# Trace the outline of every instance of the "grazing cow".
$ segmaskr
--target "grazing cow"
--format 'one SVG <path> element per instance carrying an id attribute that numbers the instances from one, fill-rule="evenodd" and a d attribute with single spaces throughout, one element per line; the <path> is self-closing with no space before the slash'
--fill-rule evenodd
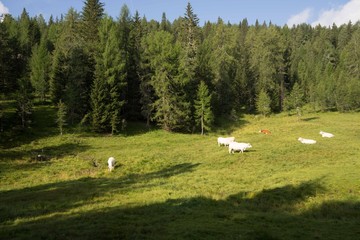
<path id="1" fill-rule="evenodd" d="M 333 134 L 326 132 L 320 131 L 320 133 L 322 136 L 323 137 L 330 138 L 334 137 L 334 134 Z"/>
<path id="2" fill-rule="evenodd" d="M 243 153 L 247 148 L 251 148 L 252 147 L 250 143 L 245 143 L 231 142 L 229 145 L 229 153 L 233 153 L 235 151 L 241 151 Z"/>
<path id="3" fill-rule="evenodd" d="M 218 146 L 225 145 L 223 146 L 227 146 L 236 139 L 234 138 L 236 137 L 228 137 L 226 138 L 222 137 L 218 137 L 217 142 L 218 142 Z"/>
<path id="4" fill-rule="evenodd" d="M 260 133 L 267 134 L 271 134 L 270 130 L 264 129 L 263 129 L 258 132 Z"/>
<path id="5" fill-rule="evenodd" d="M 307 139 L 299 137 L 298 139 L 301 143 L 306 144 L 315 144 L 316 142 L 316 141 L 311 139 Z"/>
<path id="6" fill-rule="evenodd" d="M 115 164 L 115 158 L 114 157 L 110 157 L 108 160 L 108 165 L 110 173 L 112 170 L 114 170 Z"/>

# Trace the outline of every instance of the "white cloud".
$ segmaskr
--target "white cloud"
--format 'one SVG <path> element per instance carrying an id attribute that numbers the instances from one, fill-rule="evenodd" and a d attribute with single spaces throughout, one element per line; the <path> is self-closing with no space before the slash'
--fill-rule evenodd
<path id="1" fill-rule="evenodd" d="M 344 5 L 337 8 L 333 8 L 329 10 L 323 12 L 319 15 L 318 19 L 311 24 L 313 26 L 319 25 L 319 24 L 326 27 L 331 26 L 332 26 L 334 22 L 337 26 L 348 23 L 350 20 L 353 24 L 360 20 L 360 0 L 350 0 L 349 2 Z"/>
<path id="2" fill-rule="evenodd" d="M 290 27 L 294 26 L 292 25 L 297 25 L 302 23 L 306 23 L 309 19 L 312 11 L 309 7 L 301 12 L 295 15 L 292 15 L 287 22 L 287 25 Z"/>
<path id="3" fill-rule="evenodd" d="M 8 14 L 9 13 L 9 9 L 0 1 L 0 15 L 4 14 Z"/>

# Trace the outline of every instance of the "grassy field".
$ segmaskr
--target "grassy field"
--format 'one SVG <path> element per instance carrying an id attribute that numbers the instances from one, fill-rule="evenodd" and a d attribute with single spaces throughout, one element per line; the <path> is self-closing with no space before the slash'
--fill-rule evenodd
<path id="1" fill-rule="evenodd" d="M 34 129 L 28 129 L 26 136 L 8 136 L 0 142 L 0 239 L 360 239 L 360 113 L 307 113 L 299 122 L 295 116 L 279 115 L 259 119 L 251 115 L 245 115 L 226 128 L 205 136 L 169 133 L 155 128 L 149 130 L 141 124 L 130 124 L 126 134 L 117 136 L 82 134 L 76 129 L 67 130 L 65 135 L 59 136 L 53 122 L 54 109 L 38 106 L 35 115 Z M 217 147 L 216 138 L 231 135 L 238 141 L 251 143 L 253 147 L 244 153 L 229 154 L 227 147 Z M 111 156 L 116 157 L 117 164 L 113 173 L 107 170 L 107 158 Z M 316 145 L 304 145 L 297 141 L 298 136 L 318 140 Z M 335 134 L 334 138 L 324 140 L 319 133 L 320 129 Z M 259 129 L 271 129 L 272 135 L 259 134 Z M 38 153 L 46 157 L 45 161 L 35 160 Z"/>

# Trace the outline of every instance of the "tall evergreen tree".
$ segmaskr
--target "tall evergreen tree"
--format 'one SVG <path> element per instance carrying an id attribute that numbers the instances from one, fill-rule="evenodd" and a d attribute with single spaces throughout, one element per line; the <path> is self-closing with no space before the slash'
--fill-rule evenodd
<path id="1" fill-rule="evenodd" d="M 152 115 L 153 115 L 154 107 L 153 105 L 155 96 L 154 90 L 151 84 L 151 79 L 154 74 L 153 68 L 151 65 L 151 52 L 148 51 L 149 41 L 147 37 L 143 37 L 141 42 L 140 55 L 140 60 L 141 58 L 140 65 L 140 84 L 139 88 L 140 94 L 141 114 L 146 120 L 147 125 L 149 128 Z M 142 19 L 142 26 L 146 25 L 146 19 Z M 144 35 L 147 30 L 144 28 Z"/>
<path id="2" fill-rule="evenodd" d="M 255 87 L 254 80 L 252 77 L 250 69 L 249 60 L 250 56 L 248 48 L 246 44 L 246 39 L 249 28 L 248 24 L 247 19 L 243 19 L 239 26 L 237 30 L 236 37 L 236 45 L 234 51 L 234 56 L 236 63 L 236 72 L 234 78 L 234 85 L 235 91 L 234 95 L 235 109 L 239 111 L 244 105 L 248 111 L 253 111 L 255 108 Z"/>
<path id="3" fill-rule="evenodd" d="M 258 112 L 264 116 L 266 116 L 270 114 L 271 113 L 271 109 L 270 104 L 271 106 L 271 100 L 270 98 L 264 89 L 261 89 L 258 95 L 256 102 L 256 107 Z"/>
<path id="4" fill-rule="evenodd" d="M 117 27 L 111 18 L 107 17 L 103 19 L 100 29 L 100 43 L 99 45 L 100 53 L 96 58 L 96 70 L 94 86 L 92 90 L 93 124 L 94 131 L 111 131 L 112 135 L 120 130 L 122 117 L 121 112 L 125 103 L 125 100 L 123 92 L 126 87 L 126 72 L 125 68 L 126 64 L 124 56 L 125 55 L 124 50 L 121 49 L 118 40 L 118 36 Z"/>
<path id="5" fill-rule="evenodd" d="M 97 50 L 97 46 L 99 39 L 98 31 L 100 24 L 102 18 L 104 14 L 104 4 L 98 0 L 86 0 L 83 7 L 81 17 L 81 25 L 80 29 L 82 38 L 85 45 L 85 48 L 88 54 L 93 58 Z"/>
<path id="6" fill-rule="evenodd" d="M 137 120 L 141 118 L 141 105 L 140 101 L 141 97 L 140 93 L 141 57 L 141 41 L 143 34 L 143 28 L 140 17 L 137 11 L 130 24 L 129 40 L 128 57 L 129 55 L 127 67 L 128 68 L 127 73 L 128 84 L 127 91 L 127 102 L 125 110 L 127 115 L 129 119 Z"/>
<path id="7" fill-rule="evenodd" d="M 198 79 L 196 71 L 198 67 L 197 56 L 198 52 L 198 48 L 200 40 L 199 27 L 199 20 L 197 16 L 194 12 L 190 3 L 188 1 L 185 14 L 183 19 L 181 29 L 180 36 L 179 40 L 182 47 L 182 50 L 180 54 L 179 69 L 179 73 L 178 80 L 184 87 L 184 99 L 185 103 L 184 106 L 189 106 L 189 109 L 186 111 L 190 114 L 187 118 L 190 120 L 192 120 L 194 109 L 193 110 L 194 101 L 193 96 L 195 96 L 198 83 Z M 189 121 L 188 126 L 193 125 Z"/>
<path id="8" fill-rule="evenodd" d="M 170 32 L 171 28 L 171 23 L 167 20 L 166 15 L 165 11 L 164 13 L 163 11 L 162 18 L 160 25 L 160 30 L 166 31 Z"/>
<path id="9" fill-rule="evenodd" d="M 298 118 L 300 118 L 302 110 L 302 108 L 304 104 L 304 96 L 303 91 L 298 83 L 296 82 L 293 87 L 292 91 L 290 93 L 285 99 L 284 109 L 285 109 L 290 112 L 290 111 L 295 109 L 297 114 Z"/>
<path id="10" fill-rule="evenodd" d="M 88 81 L 90 75 L 92 74 L 89 65 L 89 59 L 83 48 L 82 40 L 79 34 L 79 28 L 80 18 L 78 13 L 74 9 L 70 9 L 66 16 L 62 31 L 55 45 L 55 48 L 52 67 L 50 77 L 50 92 L 51 98 L 54 104 L 57 104 L 61 98 L 66 105 L 68 110 L 70 123 L 80 120 L 86 115 L 90 108 L 90 90 L 91 86 Z"/>
<path id="11" fill-rule="evenodd" d="M 30 61 L 30 80 L 32 85 L 36 92 L 40 97 L 42 101 L 45 101 L 45 96 L 48 92 L 50 64 L 51 60 L 49 52 L 47 50 L 47 42 L 45 38 L 43 38 L 39 45 L 35 45 L 33 48 L 32 55 Z"/>
<path id="12" fill-rule="evenodd" d="M 16 111 L 20 119 L 22 128 L 24 128 L 30 125 L 31 121 L 31 116 L 33 108 L 32 98 L 31 93 L 31 87 L 30 83 L 28 79 L 24 77 L 24 78 L 19 79 L 19 88 L 15 95 L 16 101 Z"/>
<path id="13" fill-rule="evenodd" d="M 31 28 L 31 24 L 29 15 L 25 8 L 24 8 L 20 17 L 18 28 L 19 34 L 19 41 L 21 46 L 22 52 L 22 58 L 26 58 L 30 56 L 31 50 L 31 42 L 30 38 L 31 32 L 30 34 Z"/>
<path id="14" fill-rule="evenodd" d="M 6 28 L 5 24 L 0 24 L 0 50 L 1 48 L 0 55 L 0 94 L 4 94 L 4 95 L 10 92 L 12 92 L 11 82 L 12 68 L 13 51 L 11 47 L 10 38 L 9 34 Z"/>
<path id="15" fill-rule="evenodd" d="M 177 130 L 189 130 L 187 123 L 189 122 L 189 105 L 185 98 L 183 85 L 178 81 L 177 74 L 179 66 L 179 58 L 180 46 L 174 43 L 174 38 L 170 33 L 162 31 L 149 34 L 146 38 L 145 41 L 146 48 L 145 53 L 146 58 L 149 62 L 151 68 L 154 73 L 151 79 L 150 83 L 154 91 L 156 98 L 153 104 L 155 113 L 153 117 L 163 129 L 170 131 Z"/>
<path id="16" fill-rule="evenodd" d="M 263 27 L 258 30 L 251 31 L 251 37 L 247 39 L 250 50 L 250 69 L 254 72 L 256 80 L 256 85 L 257 93 L 259 93 L 261 89 L 265 90 L 269 94 L 271 101 L 271 106 L 272 110 L 280 110 L 281 95 L 280 92 L 283 79 L 284 60 L 283 60 L 285 48 L 284 40 L 281 34 L 275 26 L 271 26 L 268 28 Z"/>
<path id="17" fill-rule="evenodd" d="M 216 116 L 229 114 L 233 108 L 233 104 L 235 96 L 234 91 L 235 86 L 233 83 L 235 68 L 234 54 L 233 56 L 235 38 L 233 38 L 229 28 L 225 24 L 224 26 L 223 20 L 219 18 L 214 30 L 208 40 L 211 44 L 211 69 L 215 77 L 211 80 L 214 87 L 214 96 L 216 104 L 214 104 L 214 111 Z"/>
<path id="18" fill-rule="evenodd" d="M 66 116 L 67 114 L 66 105 L 60 100 L 57 106 L 58 107 L 57 116 L 56 122 L 60 132 L 60 135 L 63 135 L 63 129 L 66 124 Z"/>
<path id="19" fill-rule="evenodd" d="M 335 85 L 334 92 L 337 109 L 342 112 L 356 109 L 360 107 L 360 80 L 360 47 L 358 43 L 360 36 L 360 29 L 357 29 L 353 34 L 351 39 L 341 53 L 340 58 L 340 63 L 338 69 L 339 74 L 335 76 Z"/>
<path id="20" fill-rule="evenodd" d="M 196 108 L 195 115 L 196 121 L 201 128 L 201 135 L 203 135 L 205 130 L 209 131 L 214 120 L 213 111 L 212 113 L 211 104 L 211 93 L 210 95 L 206 85 L 205 82 L 201 81 L 198 88 L 197 93 L 197 98 L 195 101 L 195 110 Z"/>

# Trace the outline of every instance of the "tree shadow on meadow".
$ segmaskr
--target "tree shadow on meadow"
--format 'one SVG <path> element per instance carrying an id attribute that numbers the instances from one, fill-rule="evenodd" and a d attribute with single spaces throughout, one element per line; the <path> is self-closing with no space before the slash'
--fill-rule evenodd
<path id="1" fill-rule="evenodd" d="M 235 131 L 236 130 L 243 127 L 249 123 L 248 121 L 244 119 L 241 116 L 236 118 L 225 117 L 227 118 L 222 118 L 217 121 L 219 121 L 216 125 L 214 129 L 215 132 L 219 135 L 228 135 Z"/>
<path id="2" fill-rule="evenodd" d="M 11 219 L 2 219 L 0 227 L 0 237 L 16 239 L 143 239 L 358 239 L 360 232 L 357 225 L 360 219 L 359 210 L 360 206 L 359 202 L 326 202 L 301 212 L 297 210 L 306 199 L 316 196 L 317 192 L 324 191 L 323 187 L 316 181 L 305 182 L 299 185 L 290 185 L 273 189 L 267 189 L 254 195 L 252 193 L 240 192 L 222 200 L 215 200 L 204 197 L 198 197 L 182 199 L 169 199 L 164 202 L 140 206 L 118 206 L 92 210 L 84 213 L 65 214 L 60 211 L 79 204 L 79 200 L 91 200 L 94 195 L 102 194 L 124 184 L 121 180 L 112 181 L 104 179 L 94 180 L 83 179 L 79 181 L 63 183 L 57 186 L 43 186 L 32 191 L 24 190 L 28 194 L 38 195 L 39 205 L 41 199 L 46 198 L 47 192 L 54 188 L 64 193 L 68 192 L 66 199 L 55 198 L 53 205 L 56 209 L 51 211 L 57 214 L 46 217 L 13 224 L 14 219 L 21 217 L 25 214 L 24 210 L 18 210 Z M 71 205 L 63 209 L 56 207 L 66 202 Z M 8 198 L 12 198 L 11 193 L 6 193 Z M 101 187 L 106 183 L 110 184 L 106 187 Z M 42 215 L 39 209 L 36 214 Z M 49 210 L 50 205 L 43 209 Z M 95 188 L 89 191 L 84 190 L 85 185 L 87 190 Z"/>
<path id="3" fill-rule="evenodd" d="M 192 172 L 199 164 L 184 163 L 165 168 L 160 170 L 144 174 L 131 174 L 117 179 L 107 178 L 86 178 L 70 181 L 46 184 L 38 186 L 15 190 L 5 191 L 0 192 L 0 233 L 1 231 L 1 224 L 14 221 L 18 218 L 27 217 L 38 217 L 45 214 L 58 213 L 62 213 L 77 207 L 87 204 L 92 201 L 97 201 L 95 199 L 106 194 L 121 193 L 125 193 L 139 189 L 145 189 L 154 186 L 149 181 L 160 178 L 167 178 L 185 173 Z"/>
<path id="4" fill-rule="evenodd" d="M 61 158 L 67 156 L 75 156 L 89 148 L 87 145 L 79 143 L 72 143 L 66 142 L 61 144 L 52 146 L 43 147 L 39 148 L 35 146 L 33 148 L 26 150 L 20 149 L 4 150 L 0 151 L 0 177 L 5 173 L 10 172 L 17 171 L 21 172 L 31 170 L 47 167 L 51 164 L 53 159 Z M 18 161 L 14 163 L 14 160 L 20 160 Z"/>
<path id="5" fill-rule="evenodd" d="M 72 143 L 66 142 L 55 146 L 39 147 L 34 146 L 33 148 L 25 150 L 21 149 L 4 150 L 0 152 L 0 160 L 8 160 L 21 159 L 31 161 L 50 161 L 51 159 L 64 157 L 65 156 L 75 155 L 88 149 L 88 146 L 80 143 Z"/>
<path id="6" fill-rule="evenodd" d="M 309 122 L 310 121 L 318 120 L 320 118 L 318 117 L 310 117 L 306 118 L 300 118 L 301 121 Z"/>
<path id="7" fill-rule="evenodd" d="M 29 128 L 13 127 L 10 130 L 9 128 L 15 124 L 11 123 L 8 123 L 8 128 L 5 128 L 5 131 L 0 133 L 0 148 L 7 149 L 26 144 L 36 141 L 42 138 L 58 135 L 59 131 L 56 126 L 55 115 L 56 117 L 56 109 L 48 106 L 39 106 L 34 109 L 32 118 L 32 122 Z M 16 121 L 15 117 L 11 117 L 6 120 L 12 122 Z"/>

